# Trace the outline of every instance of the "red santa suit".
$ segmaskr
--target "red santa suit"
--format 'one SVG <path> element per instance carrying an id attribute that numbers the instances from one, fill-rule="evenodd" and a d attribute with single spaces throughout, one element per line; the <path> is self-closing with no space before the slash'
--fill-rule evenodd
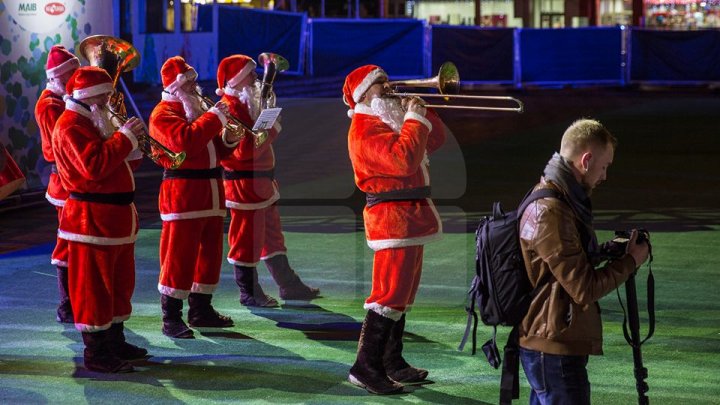
<path id="1" fill-rule="evenodd" d="M 161 101 L 152 112 L 149 122 L 150 135 L 174 152 L 186 152 L 186 159 L 176 171 L 166 168 L 159 196 L 159 207 L 163 224 L 160 243 L 160 274 L 158 288 L 161 294 L 180 299 L 187 299 L 190 293 L 212 294 L 219 283 L 223 244 L 223 223 L 226 212 L 223 184 L 221 178 L 220 159 L 231 152 L 236 144 L 226 144 L 220 134 L 227 121 L 223 113 L 214 107 L 191 122 L 187 118 L 181 100 L 172 94 L 188 80 L 194 80 L 197 74 L 178 56 L 167 61 L 164 67 L 163 82 L 165 89 Z"/>
<path id="2" fill-rule="evenodd" d="M 137 138 L 131 131 L 123 129 L 114 133 L 105 139 L 92 122 L 90 109 L 79 100 L 113 91 L 110 77 L 103 69 L 91 67 L 79 68 L 68 83 L 68 93 L 73 95 L 66 102 L 66 109 L 59 118 L 52 133 L 53 150 L 61 181 L 70 194 L 64 207 L 58 231 L 59 237 L 68 241 L 70 272 L 69 287 L 76 328 L 84 332 L 102 331 L 129 318 L 131 311 L 130 301 L 134 287 L 134 246 L 138 230 L 137 211 L 132 201 L 135 187 L 133 174 L 127 157 L 137 146 Z"/>
<path id="3" fill-rule="evenodd" d="M 56 208 L 59 221 L 62 216 L 62 209 L 69 194 L 61 183 L 60 178 L 57 174 L 51 136 L 57 120 L 65 109 L 65 103 L 62 97 L 65 93 L 54 83 L 49 83 L 47 89 L 43 90 L 35 106 L 35 117 L 40 131 L 42 150 L 45 160 L 52 165 L 46 195 L 46 199 Z M 49 81 L 78 68 L 80 64 L 77 58 L 61 46 L 55 46 L 49 51 L 46 72 Z M 65 240 L 57 237 L 57 242 L 51 257 L 51 264 L 58 266 L 67 267 L 67 244 Z"/>
<path id="4" fill-rule="evenodd" d="M 348 136 L 348 147 L 356 184 L 360 190 L 368 194 L 368 203 L 363 212 L 367 244 L 374 252 L 372 290 L 363 307 L 396 321 L 413 304 L 421 276 L 423 244 L 442 238 L 441 220 L 429 195 L 430 180 L 428 154 L 440 147 L 445 141 L 445 127 L 434 112 L 429 110 L 426 117 L 410 112 L 406 113 L 401 129 L 397 132 L 376 115 L 371 108 L 363 104 L 356 104 L 374 82 L 386 74 L 379 68 L 368 64 L 367 72 L 349 87 L 344 88 L 346 102 L 354 109 Z"/>
<path id="5" fill-rule="evenodd" d="M 286 249 L 276 202 L 280 198 L 278 185 L 274 178 L 275 159 L 272 144 L 282 128 L 277 122 L 270 131 L 265 142 L 256 148 L 253 136 L 245 136 L 233 153 L 220 161 L 224 171 L 225 202 L 231 213 L 231 220 L 228 234 L 229 250 L 227 260 L 234 265 L 256 267 L 259 261 L 286 253 Z M 229 106 L 230 113 L 251 129 L 260 111 L 252 111 L 247 102 L 241 100 L 241 94 L 231 87 L 255 69 L 256 64 L 248 57 L 238 55 L 224 60 L 218 71 L 218 82 L 224 84 L 227 76 L 228 85 L 215 92 L 223 96 L 221 100 Z"/>

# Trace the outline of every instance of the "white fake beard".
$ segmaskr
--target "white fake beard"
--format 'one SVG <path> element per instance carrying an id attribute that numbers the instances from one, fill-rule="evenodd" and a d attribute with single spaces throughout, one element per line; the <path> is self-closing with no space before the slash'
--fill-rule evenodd
<path id="1" fill-rule="evenodd" d="M 405 112 L 403 111 L 400 98 L 392 97 L 380 97 L 372 99 L 371 103 L 371 109 L 383 122 L 392 128 L 394 132 L 399 133 L 403 125 Z"/>
<path id="2" fill-rule="evenodd" d="M 116 129 L 115 125 L 113 124 L 111 116 L 105 106 L 95 105 L 90 106 L 93 124 L 100 134 L 103 139 L 107 139 L 112 136 Z"/>
<path id="3" fill-rule="evenodd" d="M 62 97 L 66 94 L 66 89 L 65 87 L 59 80 L 55 79 L 48 79 L 47 83 L 46 84 L 46 88 L 55 94 Z"/>
<path id="4" fill-rule="evenodd" d="M 201 98 L 202 90 L 200 86 L 196 86 L 194 90 L 198 93 L 188 93 L 180 89 L 175 93 L 182 103 L 185 113 L 186 118 L 189 122 L 193 122 L 205 112 L 203 109 L 203 103 Z"/>
<path id="5" fill-rule="evenodd" d="M 261 109 L 261 104 L 260 100 L 261 92 L 261 83 L 258 81 L 256 81 L 252 84 L 247 86 L 243 86 L 241 90 L 238 95 L 238 98 L 240 101 L 248 106 L 249 113 L 253 121 L 257 119 L 260 113 Z"/>

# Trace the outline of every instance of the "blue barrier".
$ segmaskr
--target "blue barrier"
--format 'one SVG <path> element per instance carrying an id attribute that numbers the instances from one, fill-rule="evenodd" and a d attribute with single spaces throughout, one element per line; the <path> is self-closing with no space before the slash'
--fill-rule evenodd
<path id="1" fill-rule="evenodd" d="M 519 80 L 520 84 L 624 84 L 624 62 L 622 52 L 623 28 L 612 28 L 539 29 L 519 29 L 519 64 L 520 71 Z"/>
<path id="2" fill-rule="evenodd" d="M 424 58 L 424 22 L 418 20 L 396 19 L 373 19 L 351 20 L 329 19 L 312 19 L 310 24 L 309 57 L 309 73 L 314 76 L 344 76 L 361 65 L 374 64 L 381 66 L 391 77 L 417 77 L 424 76 L 426 72 Z"/>
<path id="3" fill-rule="evenodd" d="M 650 82 L 672 84 L 694 83 L 720 80 L 720 31 L 714 30 L 692 31 L 658 31 L 638 29 L 633 29 L 631 33 L 630 64 L 630 80 L 637 82 Z"/>
<path id="4" fill-rule="evenodd" d="M 514 29 L 447 26 L 443 25 L 433 25 L 432 30 L 431 73 L 434 75 L 444 61 L 453 61 L 458 68 L 463 82 L 510 84 L 514 82 Z"/>
<path id="5" fill-rule="evenodd" d="M 307 17 L 305 13 L 295 13 L 259 10 L 226 6 L 219 6 L 218 21 L 218 62 L 227 56 L 235 54 L 244 54 L 256 59 L 261 52 L 272 52 L 280 54 L 288 60 L 290 67 L 286 73 L 304 75 L 305 37 Z"/>

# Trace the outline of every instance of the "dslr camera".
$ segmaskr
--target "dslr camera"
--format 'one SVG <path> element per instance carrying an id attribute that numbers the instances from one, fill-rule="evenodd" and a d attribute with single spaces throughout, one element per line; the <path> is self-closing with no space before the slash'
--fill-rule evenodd
<path id="1" fill-rule="evenodd" d="M 603 244 L 601 248 L 602 255 L 611 258 L 618 258 L 624 255 L 627 250 L 627 245 L 629 242 L 631 237 L 632 231 L 624 230 L 615 231 L 615 237 L 611 240 Z M 645 229 L 637 229 L 638 236 L 636 242 L 639 244 L 644 242 L 649 244 L 650 242 L 649 232 Z"/>

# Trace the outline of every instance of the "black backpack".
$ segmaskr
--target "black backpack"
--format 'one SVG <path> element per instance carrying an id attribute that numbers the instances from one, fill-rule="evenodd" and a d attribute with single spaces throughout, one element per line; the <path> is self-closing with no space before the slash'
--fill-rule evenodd
<path id="1" fill-rule="evenodd" d="M 561 193 L 552 189 L 539 189 L 526 195 L 517 210 L 504 213 L 499 202 L 494 202 L 492 215 L 483 217 L 476 231 L 476 272 L 468 296 L 468 305 L 466 309 L 468 316 L 467 326 L 459 348 L 463 350 L 472 326 L 472 354 L 476 354 L 476 338 L 478 318 L 475 309 L 477 307 L 484 325 L 493 326 L 493 336 L 482 347 L 490 365 L 497 369 L 501 365 L 502 361 L 496 342 L 497 325 L 513 327 L 504 350 L 505 363 L 502 371 L 500 403 L 508 403 L 519 397 L 519 379 L 518 332 L 517 328 L 526 314 L 530 304 L 544 280 L 540 280 L 534 290 L 529 280 L 520 247 L 519 236 L 519 223 L 520 217 L 530 203 L 541 198 L 553 197 L 566 201 Z"/>

